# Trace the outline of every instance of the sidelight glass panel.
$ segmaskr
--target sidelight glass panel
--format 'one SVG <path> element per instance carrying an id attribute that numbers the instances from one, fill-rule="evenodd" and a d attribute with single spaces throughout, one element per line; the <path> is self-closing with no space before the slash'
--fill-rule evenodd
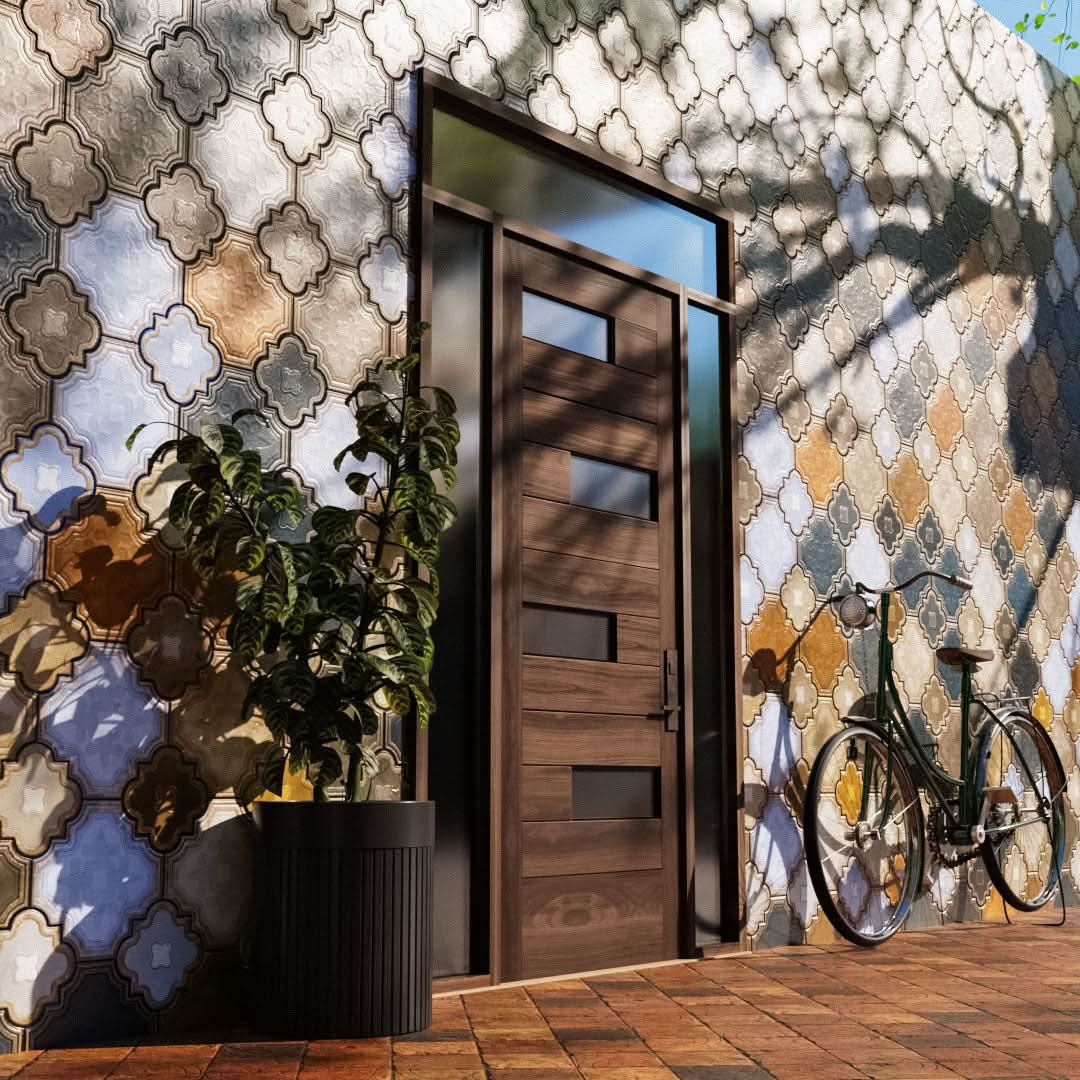
<path id="1" fill-rule="evenodd" d="M 737 776 L 734 758 L 734 718 L 725 712 L 724 680 L 730 678 L 730 628 L 733 617 L 724 577 L 732 572 L 730 562 L 724 563 L 726 519 L 721 509 L 731 498 L 725 476 L 722 376 L 725 361 L 720 339 L 726 323 L 718 314 L 691 305 L 688 309 L 688 399 L 690 455 L 690 529 L 692 642 L 696 654 L 693 669 L 696 869 L 696 936 L 699 944 L 714 942 L 737 932 L 738 912 L 721 887 L 725 872 L 738 862 L 738 840 L 734 814 L 725 811 L 732 795 L 716 778 Z"/>
<path id="2" fill-rule="evenodd" d="M 605 661 L 613 661 L 615 628 L 613 615 L 536 605 L 524 605 L 522 622 L 523 651 L 528 654 Z"/>
<path id="3" fill-rule="evenodd" d="M 603 361 L 610 360 L 610 323 L 606 317 L 582 309 L 526 290 L 523 294 L 523 336 Z"/>
<path id="4" fill-rule="evenodd" d="M 654 474 L 648 471 L 610 463 L 574 454 L 571 458 L 570 500 L 573 504 L 634 517 L 649 519 L 654 518 Z"/>
<path id="5" fill-rule="evenodd" d="M 584 767 L 574 766 L 572 772 L 572 806 L 571 817 L 575 820 L 654 818 L 660 816 L 659 795 L 659 774 L 657 769 L 634 767 Z"/>
<path id="6" fill-rule="evenodd" d="M 488 655 L 486 586 L 488 570 L 485 475 L 482 458 L 482 430 L 486 375 L 486 233 L 483 226 L 452 214 L 436 212 L 432 238 L 432 291 L 431 370 L 426 380 L 446 388 L 456 399 L 462 436 L 458 449 L 458 481 L 452 495 L 458 510 L 457 520 L 444 536 L 440 564 L 440 617 L 434 625 L 435 659 L 431 680 L 441 716 L 454 718 L 451 723 L 432 724 L 428 730 L 430 760 L 439 764 L 429 770 L 429 797 L 439 804 L 433 865 L 434 885 L 441 906 L 434 937 L 433 962 L 435 975 L 452 975 L 486 970 L 487 822 L 488 763 L 482 751 L 490 739 L 486 724 Z"/>
<path id="7" fill-rule="evenodd" d="M 550 230 L 570 240 L 715 296 L 717 289 L 717 227 L 714 222 L 656 196 L 580 168 L 437 109 L 433 118 L 433 185 L 518 220 Z"/>

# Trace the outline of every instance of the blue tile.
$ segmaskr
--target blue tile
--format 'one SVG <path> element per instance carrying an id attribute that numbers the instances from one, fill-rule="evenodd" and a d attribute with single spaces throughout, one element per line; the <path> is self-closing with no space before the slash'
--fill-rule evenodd
<path id="1" fill-rule="evenodd" d="M 823 595 L 829 592 L 835 579 L 841 568 L 843 559 L 840 546 L 826 517 L 816 515 L 799 546 L 799 557 L 805 568 L 810 574 L 817 592 Z"/>
<path id="2" fill-rule="evenodd" d="M 86 368 L 75 368 L 55 386 L 55 416 L 72 434 L 86 444 L 101 482 L 128 489 L 143 471 L 155 446 L 171 435 L 169 428 L 177 422 L 177 410 L 164 391 L 151 380 L 149 371 L 136 354 L 134 347 L 116 341 L 106 341 L 88 357 Z M 156 425 L 141 433 L 130 451 L 124 443 L 139 423 Z"/>
<path id="3" fill-rule="evenodd" d="M 95 476 L 83 459 L 82 448 L 73 444 L 64 431 L 50 424 L 37 425 L 29 435 L 19 436 L 13 449 L 0 460 L 0 479 L 12 497 L 15 512 L 24 516 L 34 528 L 47 533 L 57 532 L 78 514 L 79 507 L 96 489 Z"/>
<path id="4" fill-rule="evenodd" d="M 138 677 L 136 670 L 122 650 L 96 646 L 76 664 L 73 679 L 62 681 L 41 703 L 41 720 L 45 738 L 55 749 L 58 757 L 70 761 L 75 775 L 90 796 L 118 797 L 139 760 L 146 758 L 162 737 L 164 725 L 164 709 Z"/>
<path id="5" fill-rule="evenodd" d="M 141 334 L 139 340 L 139 354 L 151 370 L 153 380 L 163 386 L 171 399 L 178 404 L 190 404 L 197 394 L 205 394 L 209 385 L 221 372 L 222 357 L 207 328 L 200 323 L 192 310 L 183 304 L 175 304 L 163 315 L 156 315 L 152 324 Z"/>
<path id="6" fill-rule="evenodd" d="M 40 575 L 40 563 L 43 545 L 42 537 L 31 528 L 25 517 L 15 510 L 13 497 L 0 486 L 0 612 L 8 607 L 10 597 L 22 593 L 29 584 Z"/>
<path id="7" fill-rule="evenodd" d="M 143 913 L 158 887 L 158 862 L 147 845 L 135 837 L 131 826 L 117 804 L 91 805 L 71 828 L 66 839 L 55 842 L 34 867 L 33 900 L 53 921 L 62 923 L 65 937 L 85 957 L 109 956 L 120 939 L 127 932 L 129 920 Z"/>
<path id="8" fill-rule="evenodd" d="M 150 323 L 155 313 L 165 312 L 172 302 L 181 298 L 182 266 L 159 239 L 141 201 L 113 194 L 95 210 L 91 218 L 80 221 L 63 235 L 62 264 L 80 289 L 91 297 L 92 306 L 109 333 L 132 341 Z"/>

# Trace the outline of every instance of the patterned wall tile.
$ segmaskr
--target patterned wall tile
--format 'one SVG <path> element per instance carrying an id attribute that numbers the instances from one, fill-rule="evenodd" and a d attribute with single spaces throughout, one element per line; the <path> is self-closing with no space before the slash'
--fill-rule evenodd
<path id="1" fill-rule="evenodd" d="M 299 295 L 312 285 L 316 284 L 329 265 L 330 254 L 318 227 L 301 204 L 290 202 L 272 211 L 267 219 L 260 227 L 257 234 L 259 247 L 272 273 L 290 294 Z"/>
<path id="2" fill-rule="evenodd" d="M 93 309 L 106 331 L 132 341 L 156 312 L 165 310 L 181 284 L 181 268 L 168 249 L 156 236 L 154 225 L 141 202 L 124 196 L 111 196 L 96 209 L 90 219 L 81 221 L 65 232 L 62 241 L 61 262 L 76 286 L 90 297 Z"/>
<path id="3" fill-rule="evenodd" d="M 203 396 L 222 370 L 221 353 L 211 338 L 209 328 L 199 322 L 194 312 L 184 304 L 174 304 L 165 313 L 155 315 L 152 324 L 140 335 L 138 345 L 139 356 L 151 370 L 151 378 L 163 387 L 171 400 L 181 405 L 192 403 L 197 396 Z"/>
<path id="4" fill-rule="evenodd" d="M 321 35 L 305 48 L 302 61 L 302 72 L 323 102 L 335 128 L 342 135 L 357 139 L 369 122 L 387 110 L 391 102 L 385 77 L 379 72 L 371 46 L 359 25 L 340 18 L 328 24 Z"/>
<path id="5" fill-rule="evenodd" d="M 285 329 L 288 315 L 288 294 L 269 274 L 254 242 L 241 234 L 230 231 L 211 256 L 202 258 L 187 274 L 187 290 L 192 308 L 211 329 L 227 357 L 237 362 L 251 365 L 266 345 Z"/>
<path id="6" fill-rule="evenodd" d="M 62 588 L 64 599 L 75 602 L 78 615 L 86 621 L 92 634 L 99 638 L 114 638 L 129 627 L 138 614 L 140 605 L 156 600 L 168 590 L 171 573 L 170 559 L 158 539 L 140 535 L 140 518 L 128 500 L 118 495 L 107 494 L 100 496 L 86 506 L 81 519 L 64 530 L 49 546 L 46 564 L 49 578 Z"/>
<path id="7" fill-rule="evenodd" d="M 192 680 L 173 708 L 174 740 L 186 756 L 195 762 L 199 778 L 207 787 L 212 797 L 244 790 L 252 781 L 259 761 L 266 749 L 270 733 L 258 717 L 242 719 L 242 705 L 250 682 L 240 667 L 219 661 L 205 668 L 196 680 Z"/>
<path id="8" fill-rule="evenodd" d="M 144 467 L 160 436 L 158 431 L 140 433 L 130 451 L 126 445 L 127 437 L 139 423 L 173 424 L 178 412 L 162 389 L 151 381 L 150 372 L 140 360 L 134 347 L 109 340 L 89 357 L 86 367 L 73 369 L 55 388 L 55 411 L 58 420 L 72 436 L 89 450 L 100 482 L 128 489 Z"/>
<path id="9" fill-rule="evenodd" d="M 94 151 L 80 137 L 76 129 L 62 121 L 56 121 L 41 129 L 32 129 L 30 141 L 19 147 L 14 159 L 17 171 L 29 186 L 32 197 L 40 203 L 50 219 L 60 225 L 70 225 L 77 217 L 87 215 L 93 205 L 102 199 L 106 190 L 106 177 L 98 165 Z"/>
<path id="10" fill-rule="evenodd" d="M 75 959 L 72 949 L 62 940 L 60 927 L 49 923 L 41 912 L 32 908 L 24 908 L 0 935 L 0 975 L 6 988 L 4 1010 L 13 1023 L 30 1025 L 47 1003 L 55 998 L 61 986 L 75 971 Z"/>
<path id="11" fill-rule="evenodd" d="M 303 336 L 316 350 L 323 369 L 333 388 L 347 392 L 354 384 L 366 360 L 377 358 L 386 346 L 385 327 L 357 274 L 332 266 L 318 287 L 310 290 L 296 302 L 296 325 Z"/>
<path id="12" fill-rule="evenodd" d="M 128 635 L 127 644 L 131 657 L 139 669 L 140 677 L 147 682 L 159 697 L 172 700 L 180 697 L 187 687 L 194 684 L 209 663 L 210 653 L 208 634 L 192 617 L 188 606 L 180 596 L 168 595 L 152 607 L 144 607 Z"/>
<path id="13" fill-rule="evenodd" d="M 9 162 L 0 156 L 0 274 L 0 304 L 18 289 L 22 277 L 35 274 L 44 268 L 54 246 L 54 231 L 44 216 L 25 195 L 21 184 Z"/>
<path id="14" fill-rule="evenodd" d="M 2 835 L 13 842 L 16 852 L 24 856 L 37 856 L 43 854 L 57 837 L 64 835 L 68 821 L 78 813 L 81 803 L 81 792 L 71 779 L 67 763 L 56 759 L 47 747 L 36 742 L 24 747 L 0 769 L 0 807 L 3 811 Z"/>
<path id="15" fill-rule="evenodd" d="M 137 194 L 156 169 L 167 168 L 177 160 L 180 148 L 181 124 L 167 111 L 162 109 L 155 95 L 155 84 L 146 65 L 120 53 L 116 53 L 105 64 L 78 82 L 72 92 L 71 119 L 94 150 L 111 183 L 121 190 Z"/>
<path id="16" fill-rule="evenodd" d="M 170 104 L 181 122 L 187 124 L 197 124 L 206 117 L 213 117 L 228 94 L 228 87 L 216 54 L 211 51 L 202 37 L 193 30 L 184 29 L 175 34 L 165 33 L 149 54 L 149 66 L 165 100 Z"/>
<path id="17" fill-rule="evenodd" d="M 173 851 L 184 837 L 194 834 L 196 824 L 208 808 L 209 796 L 206 786 L 199 778 L 193 765 L 174 746 L 164 746 L 155 751 L 150 759 L 139 762 L 123 791 L 122 802 L 125 814 L 133 821 L 137 835 L 144 837 L 157 852 L 167 853 Z"/>
<path id="18" fill-rule="evenodd" d="M 533 23 L 525 0 L 495 0 L 478 11 L 479 33 L 496 62 L 499 73 L 509 93 L 524 96 L 538 73 L 544 70 L 547 60 L 547 46 L 545 40 Z"/>
<path id="19" fill-rule="evenodd" d="M 272 15 L 271 0 L 222 0 L 218 3 L 195 5 L 195 19 L 209 46 L 214 49 L 227 79 L 240 90 L 256 96 L 269 86 L 275 76 L 281 76 L 288 68 L 291 58 L 291 45 L 287 29 Z"/>
<path id="20" fill-rule="evenodd" d="M 79 955 L 90 958 L 110 955 L 122 938 L 132 917 L 139 915 L 158 888 L 159 863 L 114 805 L 91 805 L 69 828 L 65 838 L 54 842 L 36 866 L 33 884 L 34 903 L 53 921 L 63 927 L 65 940 L 75 946 Z"/>
<path id="21" fill-rule="evenodd" d="M 83 448 L 72 444 L 61 430 L 52 425 L 44 424 L 35 427 L 31 434 L 17 436 L 13 447 L 0 461 L 0 479 L 12 498 L 12 509 L 38 531 L 48 533 L 59 531 L 77 513 L 80 506 L 94 491 L 96 477 L 83 461 Z"/>
<path id="22" fill-rule="evenodd" d="M 198 961 L 202 951 L 200 941 L 189 927 L 188 922 L 169 901 L 158 901 L 134 926 L 131 933 L 118 949 L 117 962 L 120 970 L 154 1008 L 166 1006 L 184 984 L 186 976 Z"/>
<path id="23" fill-rule="evenodd" d="M 72 774 L 89 797 L 116 797 L 137 762 L 148 754 L 164 734 L 164 710 L 138 678 L 138 672 L 122 652 L 116 649 L 96 646 L 74 666 L 72 678 L 52 690 L 41 702 L 41 735 L 62 760 L 73 762 Z"/>
<path id="24" fill-rule="evenodd" d="M 274 147 L 270 128 L 257 106 L 235 96 L 220 111 L 215 119 L 205 121 L 191 133 L 192 158 L 214 191 L 217 202 L 225 212 L 229 224 L 252 231 L 272 207 L 285 199 L 289 192 L 290 175 L 289 164 Z M 236 146 L 244 146 L 244 155 L 236 154 Z"/>

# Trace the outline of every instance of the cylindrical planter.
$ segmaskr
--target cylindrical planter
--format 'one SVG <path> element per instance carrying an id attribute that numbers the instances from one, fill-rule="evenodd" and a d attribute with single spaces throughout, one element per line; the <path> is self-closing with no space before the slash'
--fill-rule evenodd
<path id="1" fill-rule="evenodd" d="M 264 1002 L 263 1015 L 274 1036 L 299 1039 L 356 1038 L 402 1034 L 427 1028 L 431 1019 L 432 857 L 435 832 L 435 805 L 431 802 L 301 803 L 257 802 L 253 813 L 262 838 L 261 922 L 254 962 Z"/>

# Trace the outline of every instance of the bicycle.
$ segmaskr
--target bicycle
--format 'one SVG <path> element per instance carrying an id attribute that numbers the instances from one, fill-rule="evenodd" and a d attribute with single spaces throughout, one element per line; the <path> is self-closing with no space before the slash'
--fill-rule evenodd
<path id="1" fill-rule="evenodd" d="M 922 883 L 927 843 L 939 852 L 945 843 L 960 851 L 952 865 L 982 856 L 991 880 L 1007 904 L 1026 912 L 1047 904 L 1061 878 L 1065 843 L 1064 770 L 1046 729 L 1017 701 L 975 692 L 971 681 L 975 666 L 993 659 L 992 651 L 947 645 L 936 650 L 938 659 L 961 672 L 960 777 L 954 776 L 936 763 L 916 735 L 896 687 L 889 634 L 890 597 L 927 577 L 970 591 L 971 583 L 954 575 L 925 570 L 893 589 L 877 590 L 856 583 L 851 591 L 829 597 L 842 624 L 854 632 L 880 622 L 877 687 L 872 718 L 846 717 L 844 729 L 831 736 L 817 754 L 808 780 L 804 816 L 807 865 L 820 905 L 836 930 L 853 943 L 870 947 L 890 939 L 906 921 Z M 932 812 L 928 834 L 920 791 L 924 792 Z M 972 727 L 973 709 L 981 721 Z"/>

